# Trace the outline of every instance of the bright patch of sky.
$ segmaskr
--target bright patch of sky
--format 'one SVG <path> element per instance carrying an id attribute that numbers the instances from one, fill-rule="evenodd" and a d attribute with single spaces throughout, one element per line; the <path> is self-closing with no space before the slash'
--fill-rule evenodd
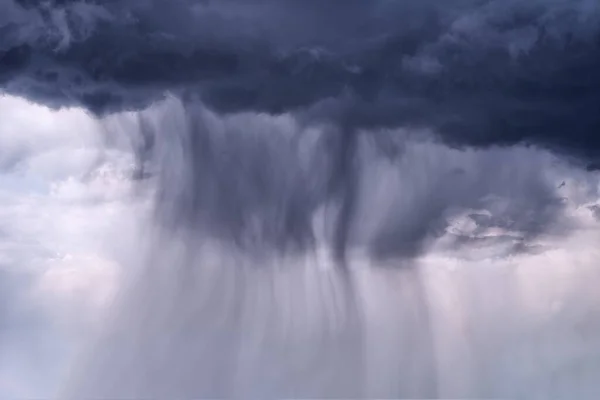
<path id="1" fill-rule="evenodd" d="M 81 110 L 69 109 L 54 111 L 17 98 L 0 97 L 0 255 L 0 390 L 0 398 L 47 397 L 53 393 L 79 340 L 100 320 L 100 310 L 110 299 L 114 291 L 123 255 L 135 229 L 134 216 L 142 207 L 133 207 L 128 179 L 131 169 L 131 157 L 125 148 L 106 149 L 103 143 L 101 125 Z"/>

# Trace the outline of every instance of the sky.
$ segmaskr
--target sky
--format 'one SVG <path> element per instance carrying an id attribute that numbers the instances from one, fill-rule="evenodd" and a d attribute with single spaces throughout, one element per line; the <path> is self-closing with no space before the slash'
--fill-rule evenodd
<path id="1" fill-rule="evenodd" d="M 135 226 L 132 221 L 133 206 L 126 177 L 131 164 L 131 155 L 119 150 L 107 150 L 102 144 L 99 125 L 81 110 L 70 109 L 57 113 L 19 98 L 5 96 L 0 99 L 2 112 L 0 185 L 2 237 L 0 271 L 2 278 L 0 325 L 0 346 L 2 355 L 0 363 L 0 398 L 48 397 L 54 392 L 76 347 L 72 345 L 88 334 L 99 319 L 100 311 L 115 290 L 123 248 Z M 117 233 L 119 240 L 109 238 Z"/>
<path id="2" fill-rule="evenodd" d="M 600 6 L 590 0 L 453 0 L 449 1 L 177 0 L 49 0 L 8 0 L 0 5 L 0 397 L 425 397 L 596 398 L 600 363 L 597 245 L 600 233 L 600 178 L 597 104 L 600 99 Z"/>

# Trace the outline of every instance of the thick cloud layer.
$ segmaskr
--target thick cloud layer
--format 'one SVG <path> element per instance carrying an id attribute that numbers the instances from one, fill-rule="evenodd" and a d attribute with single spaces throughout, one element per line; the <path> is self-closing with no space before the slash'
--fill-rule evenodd
<path id="1" fill-rule="evenodd" d="M 1 6 L 0 79 L 5 90 L 56 105 L 81 104 L 99 113 L 144 106 L 169 91 L 181 96 L 197 96 L 217 111 L 264 111 L 272 113 L 301 110 L 313 118 L 333 119 L 347 129 L 357 126 L 415 126 L 432 128 L 450 143 L 483 145 L 523 141 L 540 143 L 594 157 L 600 147 L 595 136 L 600 126 L 597 110 L 600 90 L 600 6 L 592 0 L 538 0 L 525 2 L 508 0 L 396 1 L 228 0 L 224 1 L 160 0 L 102 1 L 8 1 Z"/>

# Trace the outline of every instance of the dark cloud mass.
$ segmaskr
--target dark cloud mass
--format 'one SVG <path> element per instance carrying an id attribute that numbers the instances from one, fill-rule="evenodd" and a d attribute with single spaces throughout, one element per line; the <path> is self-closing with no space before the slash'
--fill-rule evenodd
<path id="1" fill-rule="evenodd" d="M 316 113 L 324 118 L 342 118 L 352 126 L 423 126 L 437 129 L 445 140 L 458 144 L 511 143 L 524 140 L 595 154 L 600 119 L 597 112 L 600 78 L 599 8 L 595 2 L 586 0 L 486 1 L 477 0 L 427 1 L 327 1 L 300 0 L 150 1 L 10 1 L 4 2 L 0 24 L 2 33 L 0 78 L 6 90 L 54 104 L 82 104 L 99 113 L 144 105 L 168 92 L 199 95 L 211 108 L 226 112 L 252 110 L 274 113 L 318 107 L 325 100 L 338 99 L 338 112 Z"/>

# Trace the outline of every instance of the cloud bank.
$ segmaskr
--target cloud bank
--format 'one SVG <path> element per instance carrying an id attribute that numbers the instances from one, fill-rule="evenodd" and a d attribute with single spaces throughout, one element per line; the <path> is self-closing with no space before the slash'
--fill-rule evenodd
<path id="1" fill-rule="evenodd" d="M 597 112 L 600 62 L 599 33 L 600 7 L 590 0 L 481 1 L 470 0 L 402 2 L 398 1 L 275 1 L 271 0 L 233 1 L 50 1 L 12 1 L 4 2 L 0 24 L 2 28 L 0 81 L 5 90 L 56 105 L 82 105 L 98 113 L 143 107 L 168 92 L 187 98 L 195 96 L 218 112 L 252 111 L 274 113 L 302 111 L 314 118 L 337 121 L 343 128 L 393 126 L 433 128 L 446 142 L 458 145 L 486 145 L 525 142 L 537 143 L 595 157 L 598 147 L 594 134 L 600 125 Z"/>

